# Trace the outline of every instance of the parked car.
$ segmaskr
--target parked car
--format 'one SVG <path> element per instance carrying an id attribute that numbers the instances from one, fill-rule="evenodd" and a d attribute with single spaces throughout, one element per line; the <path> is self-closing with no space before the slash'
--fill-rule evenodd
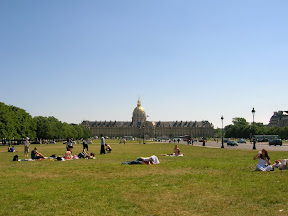
<path id="1" fill-rule="evenodd" d="M 246 143 L 246 140 L 244 139 L 240 139 L 236 142 L 239 143 Z"/>
<path id="2" fill-rule="evenodd" d="M 225 143 L 227 143 L 229 140 L 230 139 L 224 138 L 223 141 Z"/>
<path id="3" fill-rule="evenodd" d="M 234 146 L 238 146 L 237 142 L 232 140 L 229 140 L 227 143 L 227 145 Z"/>
<path id="4" fill-rule="evenodd" d="M 265 142 L 269 141 L 268 138 L 261 138 L 257 139 L 257 142 Z"/>
<path id="5" fill-rule="evenodd" d="M 269 146 L 272 145 L 276 146 L 277 145 L 283 146 L 282 145 L 282 140 L 280 139 L 270 139 L 269 142 Z"/>

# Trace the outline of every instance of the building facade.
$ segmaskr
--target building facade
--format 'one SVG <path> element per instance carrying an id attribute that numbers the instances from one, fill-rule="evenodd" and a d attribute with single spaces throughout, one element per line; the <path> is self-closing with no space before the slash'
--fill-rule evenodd
<path id="1" fill-rule="evenodd" d="M 212 124 L 207 121 L 161 121 L 155 122 L 151 121 L 147 121 L 145 111 L 141 105 L 140 98 L 137 102 L 137 107 L 133 110 L 132 121 L 83 121 L 81 124 L 86 126 L 91 130 L 92 136 L 98 136 L 101 134 L 105 135 L 103 136 L 116 137 L 130 136 L 137 137 L 145 137 L 145 139 L 161 137 L 165 137 L 169 138 L 187 135 L 191 135 L 193 137 L 212 137 L 214 133 L 214 129 Z"/>
<path id="2" fill-rule="evenodd" d="M 288 111 L 277 111 L 279 112 L 274 112 L 273 116 L 270 119 L 268 126 L 271 127 L 277 126 L 279 127 L 283 127 L 288 126 Z"/>

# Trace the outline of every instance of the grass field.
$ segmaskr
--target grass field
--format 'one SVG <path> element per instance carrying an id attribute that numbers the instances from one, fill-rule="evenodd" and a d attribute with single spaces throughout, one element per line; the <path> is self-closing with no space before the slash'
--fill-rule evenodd
<path id="1" fill-rule="evenodd" d="M 180 149 L 186 155 L 182 157 L 171 157 L 159 156 L 164 153 L 172 153 L 173 144 L 161 143 L 138 144 L 134 143 L 129 143 L 124 146 L 112 141 L 108 141 L 113 150 L 111 154 L 99 155 L 100 147 L 99 143 L 89 145 L 90 151 L 96 153 L 96 160 L 90 160 L 52 161 L 48 160 L 28 162 L 12 162 L 13 155 L 18 154 L 20 158 L 24 158 L 23 146 L 16 146 L 17 153 L 6 153 L 7 146 L 0 146 L 0 166 L 1 170 L 0 179 L 1 196 L 0 201 L 0 215 L 126 215 L 248 215 L 288 215 L 288 171 L 281 171 L 277 169 L 273 172 L 254 172 L 256 161 L 251 160 L 258 151 L 219 149 L 180 145 Z M 63 155 L 65 151 L 65 145 L 58 143 L 55 145 L 30 145 L 30 150 L 35 146 L 47 157 L 53 154 Z M 157 165 L 120 165 L 127 160 L 133 160 L 140 156 L 150 156 L 157 155 L 161 163 Z M 281 158 L 288 158 L 287 152 L 276 152 L 269 152 L 272 161 Z M 73 153 L 80 153 L 83 145 L 75 145 Z"/>

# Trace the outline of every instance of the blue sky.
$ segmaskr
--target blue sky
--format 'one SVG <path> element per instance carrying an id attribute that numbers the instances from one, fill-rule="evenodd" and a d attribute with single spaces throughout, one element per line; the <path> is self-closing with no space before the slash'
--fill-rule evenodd
<path id="1" fill-rule="evenodd" d="M 224 115 L 224 125 L 231 124 L 233 117 L 242 117 L 251 123 L 252 119 L 251 109 L 255 107 L 255 121 L 267 124 L 274 111 L 288 110 L 288 101 L 286 97 L 286 86 L 288 75 L 288 25 L 288 1 L 252 0 L 233 1 L 223 0 L 206 0 L 202 1 L 186 0 L 175 1 L 168 0 L 146 1 L 124 0 L 91 1 L 57 0 L 46 1 L 26 0 L 2 0 L 0 4 L 0 71 L 1 75 L 0 94 L 0 102 L 23 108 L 33 116 L 53 116 L 64 122 L 79 123 L 83 120 L 107 120 L 130 121 L 139 96 L 150 121 L 195 121 L 208 120 L 216 127 L 221 127 L 221 115 Z"/>

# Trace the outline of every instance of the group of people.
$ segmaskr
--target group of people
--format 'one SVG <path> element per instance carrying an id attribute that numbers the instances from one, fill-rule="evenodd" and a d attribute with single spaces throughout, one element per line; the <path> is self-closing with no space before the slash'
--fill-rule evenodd
<path id="1" fill-rule="evenodd" d="M 90 154 L 87 140 L 82 139 L 83 151 L 77 155 L 74 155 L 72 154 L 73 146 L 74 143 L 72 139 L 67 139 L 66 144 L 66 149 L 63 159 L 68 160 L 72 159 L 85 158 L 92 159 L 90 158 L 95 158 L 95 154 L 91 152 Z M 106 152 L 111 153 L 112 149 L 110 145 L 106 144 L 105 143 L 105 139 L 103 135 L 101 133 L 101 147 L 100 154 L 106 154 Z M 39 152 L 38 151 L 36 146 L 31 152 L 31 159 L 45 159 L 45 157 Z M 26 137 L 24 144 L 24 156 L 28 158 L 30 142 L 29 141 L 30 137 Z M 15 151 L 14 146 L 11 147 L 10 143 L 8 147 L 8 152 L 13 152 Z"/>
<path id="2" fill-rule="evenodd" d="M 135 160 L 130 161 L 122 162 L 122 165 L 126 164 L 130 165 L 139 164 L 150 165 L 155 164 L 159 164 L 160 162 L 157 156 L 153 155 L 149 157 L 139 157 Z M 180 150 L 178 146 L 179 145 L 175 145 L 173 149 L 173 153 L 169 154 L 161 154 L 161 156 L 183 156 L 183 155 Z"/>
<path id="3" fill-rule="evenodd" d="M 262 149 L 262 151 L 260 151 L 252 158 L 255 160 L 259 159 L 258 160 L 258 164 L 256 164 L 256 171 L 274 171 L 274 168 L 279 168 L 279 170 L 281 170 L 288 169 L 288 159 L 282 159 L 276 160 L 274 164 L 271 165 L 271 163 L 270 158 L 266 149 Z"/>
<path id="4" fill-rule="evenodd" d="M 274 164 L 271 164 L 270 158 L 266 149 L 263 149 L 256 154 L 253 158 L 254 160 L 258 160 L 258 164 L 256 164 L 256 171 L 273 171 L 275 167 L 281 170 L 288 169 L 288 159 L 282 159 L 276 160 Z M 72 154 L 73 144 L 72 140 L 67 140 L 66 151 L 63 158 L 66 160 L 68 160 L 77 158 L 95 158 L 95 154 L 89 152 L 87 140 L 83 140 L 83 151 L 76 156 Z M 130 164 L 128 165 L 137 164 L 146 164 L 151 165 L 160 163 L 157 157 L 155 155 L 148 157 L 138 157 L 136 160 L 123 162 L 122 164 Z M 101 133 L 101 145 L 100 154 L 106 154 L 106 152 L 111 153 L 112 149 L 110 145 L 106 144 L 104 136 Z M 31 159 L 42 159 L 46 158 L 37 150 L 36 146 L 31 152 Z M 173 153 L 169 154 L 162 154 L 162 156 L 183 156 L 180 150 L 178 145 L 175 145 L 173 149 Z M 24 145 L 24 153 L 27 158 L 29 151 L 29 139 L 27 136 Z M 9 144 L 8 148 L 8 152 L 14 152 L 15 148 Z"/>
<path id="5" fill-rule="evenodd" d="M 12 147 L 10 143 L 8 147 L 8 152 L 15 152 L 15 149 L 13 145 Z"/>
<path id="6" fill-rule="evenodd" d="M 103 134 L 100 135 L 101 139 L 100 137 L 101 143 L 100 155 L 101 154 L 106 154 L 106 150 L 108 153 L 111 153 L 112 149 L 111 146 L 105 143 L 105 139 L 103 135 Z"/>

